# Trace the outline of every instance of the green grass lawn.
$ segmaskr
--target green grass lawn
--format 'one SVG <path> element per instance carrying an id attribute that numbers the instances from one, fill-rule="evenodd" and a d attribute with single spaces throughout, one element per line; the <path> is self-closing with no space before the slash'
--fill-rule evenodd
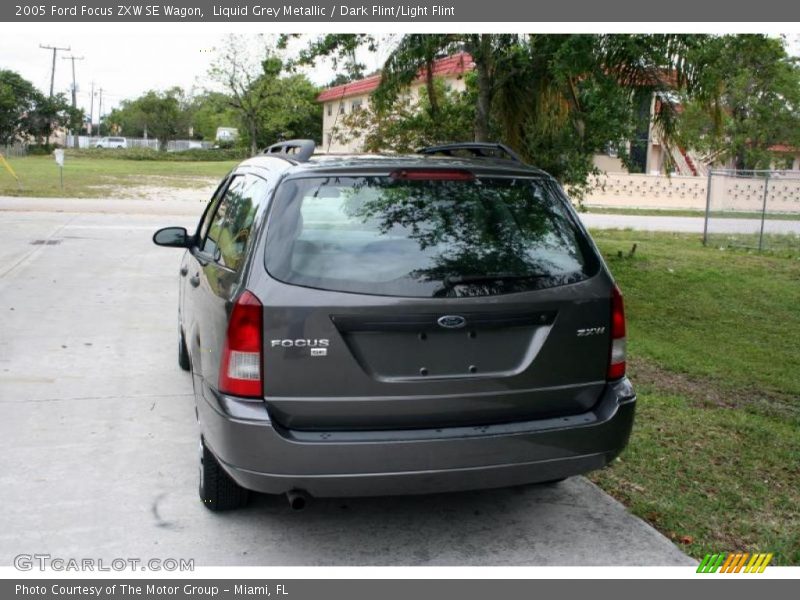
<path id="1" fill-rule="evenodd" d="M 187 161 L 146 161 L 76 157 L 67 156 L 64 169 L 64 189 L 60 187 L 59 170 L 51 156 L 31 156 L 8 160 L 22 183 L 21 190 L 6 169 L 0 166 L 0 196 L 59 197 L 100 197 L 113 196 L 112 190 L 146 185 L 187 188 L 207 186 L 210 180 L 218 180 L 235 165 L 236 161 L 191 162 Z"/>
<path id="2" fill-rule="evenodd" d="M 628 450 L 609 468 L 593 475 L 592 479 L 699 559 L 707 552 L 746 551 L 775 552 L 778 564 L 800 564 L 800 257 L 796 255 L 772 256 L 702 247 L 699 235 L 651 233 L 609 230 L 592 232 L 625 296 L 628 321 L 629 373 L 639 394 L 637 420 Z M 631 244 L 637 243 L 637 251 L 629 258 Z"/>

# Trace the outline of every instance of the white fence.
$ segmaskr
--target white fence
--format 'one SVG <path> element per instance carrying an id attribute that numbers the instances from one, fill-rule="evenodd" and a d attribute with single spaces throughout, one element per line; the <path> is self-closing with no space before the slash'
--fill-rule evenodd
<path id="1" fill-rule="evenodd" d="M 190 140 L 170 140 L 167 145 L 167 151 L 182 151 L 192 149 L 208 149 L 213 147 L 213 142 Z M 157 139 L 149 138 L 136 138 L 126 137 L 127 148 L 147 148 L 155 150 L 159 150 L 159 143 Z M 79 148 L 95 148 L 102 138 L 98 136 L 78 136 L 78 140 Z M 67 134 L 65 142 L 66 147 L 70 148 L 74 148 L 74 137 Z"/>
<path id="2" fill-rule="evenodd" d="M 671 177 L 639 174 L 609 173 L 595 177 L 583 203 L 589 206 L 616 208 L 639 208 L 705 210 L 708 195 L 709 177 L 672 175 Z M 764 184 L 759 178 L 736 173 L 718 171 L 714 173 L 715 185 L 712 191 L 714 205 L 724 203 L 727 210 L 740 212 L 761 211 L 764 193 Z M 770 209 L 775 212 L 800 213 L 800 171 L 773 171 L 769 189 Z"/>
<path id="3" fill-rule="evenodd" d="M 27 144 L 21 142 L 17 142 L 9 145 L 0 145 L 0 154 L 6 157 L 11 158 L 18 157 L 22 157 L 27 155 Z"/>
<path id="4" fill-rule="evenodd" d="M 700 211 L 705 208 L 707 185 L 707 177 L 674 175 L 670 176 L 620 173 L 607 173 L 593 179 L 591 188 L 583 202 L 589 206 L 625 208 L 687 209 Z"/>

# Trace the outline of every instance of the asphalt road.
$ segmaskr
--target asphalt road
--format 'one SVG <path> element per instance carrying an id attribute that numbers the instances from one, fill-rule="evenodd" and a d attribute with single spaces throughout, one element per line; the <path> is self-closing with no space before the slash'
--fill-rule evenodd
<path id="1" fill-rule="evenodd" d="M 8 565 L 20 553 L 47 553 L 60 557 L 123 558 L 194 558 L 197 565 L 525 565 L 694 564 L 675 545 L 586 480 L 576 477 L 558 485 L 417 497 L 316 500 L 304 512 L 291 512 L 284 497 L 258 497 L 246 510 L 215 515 L 204 508 L 197 497 L 197 437 L 190 378 L 176 367 L 176 306 L 179 251 L 154 247 L 149 237 L 159 226 L 193 224 L 192 217 L 154 214 L 134 215 L 8 211 L 0 212 L 0 498 L 4 512 L 0 532 L 0 565 Z"/>

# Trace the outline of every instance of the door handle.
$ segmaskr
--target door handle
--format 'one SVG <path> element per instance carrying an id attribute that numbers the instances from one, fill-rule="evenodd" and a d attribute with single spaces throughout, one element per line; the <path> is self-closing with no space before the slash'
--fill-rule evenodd
<path id="1" fill-rule="evenodd" d="M 190 284 L 194 287 L 198 287 L 200 284 L 199 274 L 197 274 L 189 278 L 189 280 Z"/>
<path id="2" fill-rule="evenodd" d="M 186 276 L 188 272 L 188 267 L 183 266 L 183 267 L 180 268 L 180 275 L 182 276 Z"/>

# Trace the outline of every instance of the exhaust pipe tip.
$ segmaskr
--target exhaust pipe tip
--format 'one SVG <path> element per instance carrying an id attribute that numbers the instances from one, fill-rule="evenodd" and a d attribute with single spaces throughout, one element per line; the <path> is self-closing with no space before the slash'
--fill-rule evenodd
<path id="1" fill-rule="evenodd" d="M 286 495 L 290 508 L 294 511 L 300 511 L 304 509 L 310 501 L 310 496 L 302 490 L 290 490 Z"/>

